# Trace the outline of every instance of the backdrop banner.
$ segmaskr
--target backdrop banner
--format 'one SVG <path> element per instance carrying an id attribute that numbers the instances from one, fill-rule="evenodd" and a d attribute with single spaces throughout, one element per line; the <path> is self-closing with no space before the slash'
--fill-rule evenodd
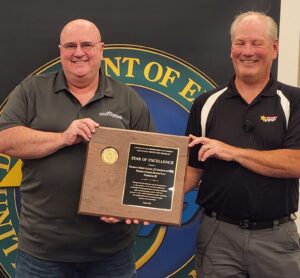
<path id="1" fill-rule="evenodd" d="M 12 0 L 3 2 L 0 12 L 0 46 L 1 50 L 0 77 L 0 113 L 10 92 L 21 81 L 29 75 L 57 70 L 61 66 L 58 56 L 59 33 L 63 26 L 72 19 L 83 18 L 93 21 L 100 27 L 105 47 L 102 69 L 110 76 L 133 87 L 148 104 L 157 131 L 161 133 L 180 135 L 184 134 L 189 111 L 193 101 L 198 95 L 225 83 L 230 79 L 233 73 L 230 57 L 230 46 L 229 27 L 235 15 L 248 10 L 265 11 L 279 23 L 280 0 L 233 0 L 229 1 L 217 0 L 191 0 L 183 1 L 163 0 L 142 1 L 136 0 L 119 1 L 115 0 L 105 1 L 92 0 L 84 2 L 78 0 L 68 1 L 53 0 L 48 2 L 31 0 L 23 1 Z M 196 277 L 193 262 L 196 235 L 200 224 L 199 209 L 195 202 L 197 190 L 185 194 L 182 216 L 181 227 L 152 224 L 148 226 L 141 226 L 136 237 L 136 265 L 139 277 Z M 0 153 L 0 277 L 14 277 L 16 255 L 18 244 L 18 231 L 19 213 L 21 209 L 19 188 L 22 178 L 21 169 L 23 161 Z M 277 74 L 277 62 L 272 70 L 275 77 Z"/>

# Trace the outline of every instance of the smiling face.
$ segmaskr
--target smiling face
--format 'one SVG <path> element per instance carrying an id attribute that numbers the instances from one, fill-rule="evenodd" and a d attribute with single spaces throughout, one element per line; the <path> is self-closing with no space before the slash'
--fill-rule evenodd
<path id="1" fill-rule="evenodd" d="M 272 64 L 273 60 L 277 58 L 278 50 L 278 40 L 271 37 L 269 27 L 264 17 L 256 15 L 252 15 L 242 19 L 235 27 L 232 34 L 231 56 L 236 75 L 236 80 L 239 81 L 249 83 L 260 83 L 258 82 L 266 83 L 269 79 Z"/>
<path id="2" fill-rule="evenodd" d="M 101 36 L 97 27 L 92 23 L 88 21 L 79 19 L 69 22 L 63 29 L 60 36 L 60 51 L 61 63 L 68 82 L 75 83 L 79 81 L 83 83 L 91 83 L 98 79 L 101 61 L 103 58 L 103 44 L 101 41 Z"/>

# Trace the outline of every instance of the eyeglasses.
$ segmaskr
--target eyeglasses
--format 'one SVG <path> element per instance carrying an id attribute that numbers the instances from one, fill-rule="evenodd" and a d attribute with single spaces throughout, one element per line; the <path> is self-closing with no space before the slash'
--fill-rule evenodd
<path id="1" fill-rule="evenodd" d="M 87 52 L 93 49 L 96 45 L 97 44 L 102 42 L 103 41 L 92 42 L 88 41 L 84 41 L 79 44 L 82 51 L 86 51 Z M 77 49 L 78 45 L 78 44 L 73 42 L 69 42 L 62 45 L 59 45 L 59 47 L 61 47 L 66 51 L 71 52 L 73 52 Z"/>

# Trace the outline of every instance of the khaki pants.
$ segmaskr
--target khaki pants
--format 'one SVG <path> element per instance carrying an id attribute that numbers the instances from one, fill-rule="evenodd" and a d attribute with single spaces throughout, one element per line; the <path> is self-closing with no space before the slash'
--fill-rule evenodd
<path id="1" fill-rule="evenodd" d="M 290 221 L 271 229 L 253 230 L 246 230 L 234 225 L 219 221 L 214 218 L 204 215 L 201 223 L 197 238 L 197 249 L 195 259 L 195 264 L 198 278 L 219 278 L 228 277 L 237 278 L 241 277 L 260 278 L 293 278 L 300 277 L 300 241 L 296 226 L 294 222 Z"/>

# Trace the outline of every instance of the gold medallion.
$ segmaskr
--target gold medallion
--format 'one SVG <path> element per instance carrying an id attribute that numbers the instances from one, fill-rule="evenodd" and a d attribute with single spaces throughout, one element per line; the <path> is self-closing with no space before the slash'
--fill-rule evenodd
<path id="1" fill-rule="evenodd" d="M 118 159 L 118 153 L 116 149 L 112 147 L 108 147 L 104 149 L 103 150 L 101 153 L 101 158 L 104 163 L 109 164 L 114 164 Z"/>

